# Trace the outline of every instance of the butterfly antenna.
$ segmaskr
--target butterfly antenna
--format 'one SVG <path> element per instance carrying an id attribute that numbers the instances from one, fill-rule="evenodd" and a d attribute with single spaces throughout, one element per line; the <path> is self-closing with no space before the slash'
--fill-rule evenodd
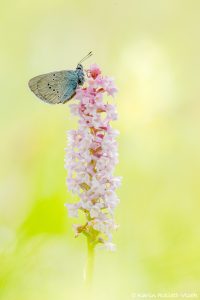
<path id="1" fill-rule="evenodd" d="M 82 58 L 80 62 L 79 63 L 79 64 L 86 60 L 88 58 L 93 55 L 92 51 L 91 51 L 83 58 Z"/>

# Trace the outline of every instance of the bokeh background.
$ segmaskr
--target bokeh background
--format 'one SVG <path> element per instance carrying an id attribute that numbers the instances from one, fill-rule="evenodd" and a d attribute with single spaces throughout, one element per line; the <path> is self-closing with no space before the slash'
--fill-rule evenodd
<path id="1" fill-rule="evenodd" d="M 83 273 L 86 256 L 86 244 L 84 238 L 74 239 L 71 227 L 73 220 L 69 219 L 63 204 L 72 198 L 65 184 L 66 172 L 63 161 L 67 130 L 76 127 L 76 120 L 70 117 L 68 105 L 49 106 L 39 101 L 28 89 L 27 82 L 32 76 L 56 70 L 73 69 L 81 58 L 91 50 L 96 54 L 85 63 L 85 68 L 91 63 L 98 63 L 105 74 L 115 77 L 119 92 L 116 99 L 120 119 L 112 125 L 120 130 L 119 145 L 120 162 L 115 173 L 123 178 L 122 186 L 118 191 L 121 202 L 116 211 L 116 219 L 120 227 L 113 237 L 118 249 L 115 253 L 97 250 L 93 286 L 94 300 L 126 300 L 136 298 L 136 293 L 195 293 L 199 297 L 200 277 L 200 146 L 200 13 L 200 2 L 183 0 L 149 0 L 72 1 L 22 0 L 14 1 L 0 0 L 0 84 L 1 88 L 0 129 L 1 133 L 0 166 L 0 300 L 77 300 L 82 299 Z"/>

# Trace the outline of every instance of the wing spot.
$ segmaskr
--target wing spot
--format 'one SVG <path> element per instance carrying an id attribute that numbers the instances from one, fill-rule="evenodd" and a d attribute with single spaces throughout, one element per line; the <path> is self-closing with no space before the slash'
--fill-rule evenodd
<path id="1" fill-rule="evenodd" d="M 55 89 L 52 90 L 55 91 Z"/>

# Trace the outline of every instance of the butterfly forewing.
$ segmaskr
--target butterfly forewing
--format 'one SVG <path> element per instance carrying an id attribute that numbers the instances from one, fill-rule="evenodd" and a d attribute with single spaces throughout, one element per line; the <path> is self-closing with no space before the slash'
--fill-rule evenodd
<path id="1" fill-rule="evenodd" d="M 75 72 L 73 71 L 69 71 L 63 70 L 65 71 L 53 72 L 46 74 L 37 76 L 33 78 L 29 81 L 29 86 L 31 90 L 35 93 L 35 95 L 45 102 L 52 104 L 64 103 L 70 99 L 74 96 L 77 85 L 77 76 Z"/>

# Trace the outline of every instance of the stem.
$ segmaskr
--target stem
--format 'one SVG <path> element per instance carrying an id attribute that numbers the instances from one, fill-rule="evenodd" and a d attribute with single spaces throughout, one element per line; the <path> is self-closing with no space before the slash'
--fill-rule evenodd
<path id="1" fill-rule="evenodd" d="M 85 281 L 87 289 L 90 290 L 92 282 L 94 267 L 94 261 L 95 247 L 94 243 L 92 243 L 91 239 L 88 235 L 87 240 L 87 258 L 85 274 Z"/>

